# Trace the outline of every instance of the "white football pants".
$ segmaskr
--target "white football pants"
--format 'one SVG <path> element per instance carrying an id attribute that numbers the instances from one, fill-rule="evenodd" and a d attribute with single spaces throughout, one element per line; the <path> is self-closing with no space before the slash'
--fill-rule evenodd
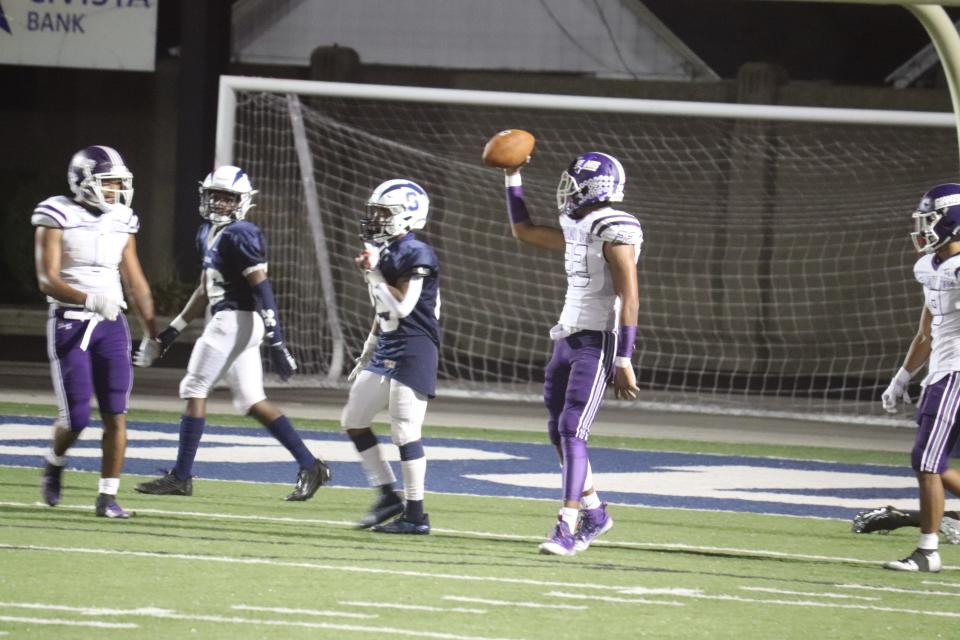
<path id="1" fill-rule="evenodd" d="M 401 382 L 366 370 L 361 372 L 355 380 L 349 393 L 349 397 L 341 416 L 341 424 L 344 429 L 369 428 L 375 415 L 384 409 L 389 409 L 392 442 L 396 445 L 401 446 L 420 439 L 428 401 L 427 397 Z"/>

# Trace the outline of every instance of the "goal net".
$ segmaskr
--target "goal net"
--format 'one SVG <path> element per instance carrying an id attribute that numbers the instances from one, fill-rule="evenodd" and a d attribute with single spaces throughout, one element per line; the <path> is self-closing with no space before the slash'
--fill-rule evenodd
<path id="1" fill-rule="evenodd" d="M 566 287 L 562 256 L 520 245 L 511 235 L 505 215 L 502 172 L 481 165 L 480 152 L 488 137 L 502 128 L 526 128 L 538 138 L 532 162 L 524 171 L 525 193 L 535 222 L 556 225 L 555 190 L 560 172 L 580 152 L 599 149 L 619 158 L 628 174 L 624 210 L 634 213 L 643 225 L 646 240 L 638 266 L 641 306 L 635 361 L 642 403 L 663 408 L 883 421 L 878 397 L 903 356 L 919 319 L 922 297 L 912 277 L 911 211 L 928 186 L 955 178 L 957 153 L 952 115 L 764 107 L 407 88 L 225 77 L 222 82 L 217 162 L 233 162 L 248 170 L 261 194 L 250 217 L 265 229 L 284 327 L 309 384 L 342 385 L 368 332 L 373 315 L 364 282 L 352 265 L 360 248 L 358 217 L 371 190 L 386 178 L 407 177 L 421 184 L 431 197 L 430 217 L 422 235 L 436 248 L 441 264 L 441 392 L 505 398 L 538 398 L 551 345 L 547 332 L 559 315 Z"/>

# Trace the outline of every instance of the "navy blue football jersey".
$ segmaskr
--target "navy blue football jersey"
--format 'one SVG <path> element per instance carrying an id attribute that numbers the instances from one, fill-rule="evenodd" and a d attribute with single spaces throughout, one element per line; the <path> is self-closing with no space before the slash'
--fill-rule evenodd
<path id="1" fill-rule="evenodd" d="M 251 288 L 246 279 L 247 274 L 258 269 L 265 269 L 267 261 L 263 234 L 255 224 L 247 221 L 237 221 L 218 228 L 207 222 L 200 226 L 196 239 L 198 251 L 202 257 L 202 267 L 206 275 L 206 290 L 212 315 L 221 310 L 232 310 L 255 311 L 256 307 Z"/>
<path id="2" fill-rule="evenodd" d="M 413 310 L 407 317 L 398 319 L 380 314 L 380 336 L 376 350 L 367 369 L 375 373 L 392 377 L 431 398 L 435 396 L 439 347 L 441 339 L 439 320 L 440 299 L 439 292 L 439 264 L 435 253 L 431 246 L 410 233 L 390 243 L 381 253 L 379 268 L 388 284 L 395 287 L 401 279 L 417 276 L 422 278 L 421 294 Z"/>

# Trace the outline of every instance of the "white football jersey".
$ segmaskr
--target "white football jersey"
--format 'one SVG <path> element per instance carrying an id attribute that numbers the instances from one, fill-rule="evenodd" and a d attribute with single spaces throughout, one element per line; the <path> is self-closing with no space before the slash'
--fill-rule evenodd
<path id="1" fill-rule="evenodd" d="M 568 283 L 564 306 L 559 319 L 559 335 L 567 334 L 580 330 L 612 330 L 617 329 L 621 302 L 614 289 L 612 277 L 603 253 L 603 242 L 611 242 L 634 245 L 635 260 L 639 259 L 643 236 L 640 224 L 633 215 L 608 207 L 604 207 L 593 211 L 578 220 L 565 215 L 560 215 L 560 223 L 566 241 L 565 266 Z"/>
<path id="2" fill-rule="evenodd" d="M 139 219 L 130 208 L 123 205 L 115 205 L 106 213 L 95 215 L 79 204 L 64 196 L 55 196 L 38 203 L 31 217 L 32 225 L 63 229 L 60 277 L 73 288 L 88 294 L 106 294 L 118 300 L 124 299 L 119 271 L 122 254 L 131 234 L 139 231 Z M 48 302 L 57 302 L 48 296 Z"/>
<path id="3" fill-rule="evenodd" d="M 926 306 L 932 315 L 931 340 L 931 352 L 928 364 L 928 373 L 922 384 L 931 384 L 951 372 L 960 371 L 960 278 L 957 273 L 960 269 L 960 254 L 949 258 L 938 265 L 934 265 L 934 254 L 922 256 L 914 265 L 914 277 L 923 285 Z"/>

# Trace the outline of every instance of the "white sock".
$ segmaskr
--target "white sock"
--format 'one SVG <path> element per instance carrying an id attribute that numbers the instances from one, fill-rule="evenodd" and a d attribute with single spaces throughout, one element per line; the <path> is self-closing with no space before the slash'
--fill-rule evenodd
<path id="1" fill-rule="evenodd" d="M 567 523 L 570 531 L 574 532 L 576 529 L 577 520 L 579 515 L 579 509 L 575 508 L 562 507 L 560 510 L 559 515 L 562 520 Z"/>
<path id="2" fill-rule="evenodd" d="M 396 478 L 389 464 L 385 462 L 382 456 L 379 444 L 360 452 L 361 462 L 369 484 L 374 487 L 396 483 Z"/>
<path id="3" fill-rule="evenodd" d="M 55 454 L 52 448 L 51 448 L 46 455 L 45 458 L 48 463 L 52 465 L 61 467 L 65 466 L 66 460 L 66 456 L 59 456 Z"/>
<path id="4" fill-rule="evenodd" d="M 401 461 L 401 469 L 404 481 L 404 493 L 406 500 L 418 500 L 422 501 L 424 498 L 424 490 L 426 466 L 426 457 L 422 457 L 413 460 Z"/>
<path id="5" fill-rule="evenodd" d="M 120 478 L 100 478 L 98 484 L 99 493 L 116 496 L 118 492 L 120 482 Z"/>
<path id="6" fill-rule="evenodd" d="M 930 534 L 921 533 L 919 537 L 918 548 L 927 551 L 934 551 L 938 550 L 939 541 L 939 537 L 938 533 L 928 533 Z"/>
<path id="7" fill-rule="evenodd" d="M 580 504 L 582 509 L 587 510 L 595 509 L 600 507 L 602 503 L 596 491 L 595 491 L 587 495 L 582 496 Z"/>

